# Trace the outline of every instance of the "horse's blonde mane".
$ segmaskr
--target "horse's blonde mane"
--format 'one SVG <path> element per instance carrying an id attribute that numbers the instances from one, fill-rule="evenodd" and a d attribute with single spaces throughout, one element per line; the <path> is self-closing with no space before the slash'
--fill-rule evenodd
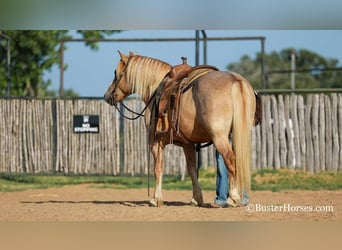
<path id="1" fill-rule="evenodd" d="M 126 74 L 126 81 L 131 87 L 132 92 L 138 94 L 144 100 L 149 99 L 153 93 L 162 81 L 171 68 L 171 65 L 165 62 L 155 59 L 142 56 L 135 55 L 130 57 L 127 65 Z"/>

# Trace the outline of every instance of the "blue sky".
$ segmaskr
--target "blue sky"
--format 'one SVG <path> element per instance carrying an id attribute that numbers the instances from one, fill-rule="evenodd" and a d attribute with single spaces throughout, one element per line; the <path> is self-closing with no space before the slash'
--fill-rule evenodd
<path id="1" fill-rule="evenodd" d="M 92 51 L 81 43 L 67 43 L 68 50 L 65 51 L 65 63 L 68 67 L 64 75 L 64 82 L 65 88 L 72 88 L 82 96 L 102 96 L 113 78 L 113 72 L 119 59 L 117 49 L 127 54 L 130 50 L 138 54 L 157 58 L 172 64 L 177 64 L 181 62 L 180 56 L 187 56 L 189 64 L 195 65 L 195 49 L 194 42 L 101 42 L 98 51 Z M 262 36 L 266 37 L 265 49 L 267 53 L 275 50 L 279 51 L 285 48 L 306 49 L 310 50 L 328 58 L 335 58 L 339 60 L 341 67 L 342 63 L 342 30 L 206 30 L 207 37 L 229 37 Z M 260 51 L 260 42 L 256 40 L 251 41 L 208 41 L 207 63 L 216 66 L 222 70 L 225 70 L 228 64 L 239 60 L 242 55 L 247 54 L 254 58 L 256 53 Z M 130 30 L 115 34 L 114 33 L 113 38 L 152 38 L 181 37 L 195 37 L 195 30 Z M 45 74 L 45 78 L 49 78 L 53 81 L 52 89 L 58 90 L 59 86 L 59 71 L 58 67 L 54 67 L 52 71 Z M 200 64 L 203 59 L 201 53 Z"/>

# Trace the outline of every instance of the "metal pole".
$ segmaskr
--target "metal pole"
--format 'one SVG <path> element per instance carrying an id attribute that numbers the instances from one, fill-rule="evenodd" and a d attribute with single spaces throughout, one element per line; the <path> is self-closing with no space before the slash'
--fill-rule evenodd
<path id="1" fill-rule="evenodd" d="M 60 45 L 60 82 L 59 95 L 60 97 L 64 96 L 64 40 L 61 40 Z"/>
<path id="2" fill-rule="evenodd" d="M 267 89 L 269 88 L 268 81 L 266 78 L 265 71 L 265 39 L 263 38 L 264 39 L 260 39 L 261 43 L 261 71 L 262 83 L 262 87 L 263 89 Z"/>
<path id="3" fill-rule="evenodd" d="M 207 64 L 207 36 L 205 30 L 201 30 L 203 37 L 203 64 Z"/>
<path id="4" fill-rule="evenodd" d="M 196 66 L 199 65 L 199 44 L 200 40 L 199 35 L 199 30 L 196 30 L 195 33 L 195 64 Z"/>
<path id="5" fill-rule="evenodd" d="M 295 51 L 292 50 L 291 53 L 290 57 L 291 61 L 291 89 L 294 90 L 295 88 L 295 78 L 296 62 L 296 56 Z"/>

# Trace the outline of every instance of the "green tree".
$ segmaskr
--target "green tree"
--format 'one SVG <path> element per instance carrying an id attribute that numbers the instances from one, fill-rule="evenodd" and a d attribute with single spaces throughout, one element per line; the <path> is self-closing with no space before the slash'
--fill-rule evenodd
<path id="1" fill-rule="evenodd" d="M 339 63 L 337 59 L 326 58 L 318 54 L 305 49 L 295 50 L 292 48 L 282 49 L 279 53 L 275 51 L 265 55 L 266 70 L 268 77 L 269 87 L 276 89 L 287 89 L 291 88 L 290 83 L 290 55 L 293 50 L 296 54 L 296 70 L 299 71 L 295 73 L 296 82 L 296 88 L 335 88 L 342 87 L 342 70 L 323 70 L 326 69 L 337 68 Z M 232 63 L 227 66 L 228 70 L 234 71 L 239 73 L 246 77 L 256 89 L 262 89 L 261 64 L 261 53 L 257 53 L 255 60 L 246 55 L 242 56 L 239 62 Z"/>
<path id="2" fill-rule="evenodd" d="M 52 96 L 56 95 L 55 91 L 52 91 L 47 88 L 51 85 L 51 80 L 43 80 L 43 73 L 50 70 L 55 65 L 59 65 L 59 46 L 61 38 L 72 38 L 71 32 L 64 30 L 25 30 L 23 31 L 13 30 L 7 31 L 0 31 L 7 36 L 11 38 L 11 87 L 10 94 L 16 96 Z M 6 40 L 0 38 L 0 95 L 7 95 L 6 59 Z M 102 38 L 119 31 L 85 31 L 79 30 L 73 33 L 79 34 L 84 38 Z M 98 44 L 93 42 L 85 44 L 95 51 L 98 47 Z M 78 95 L 70 89 L 65 92 L 71 95 Z"/>

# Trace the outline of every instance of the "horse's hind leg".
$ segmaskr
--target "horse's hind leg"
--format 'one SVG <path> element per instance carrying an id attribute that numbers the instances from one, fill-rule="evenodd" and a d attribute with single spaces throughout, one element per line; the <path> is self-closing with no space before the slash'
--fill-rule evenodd
<path id="1" fill-rule="evenodd" d="M 224 162 L 228 170 L 229 186 L 229 191 L 228 204 L 231 206 L 237 206 L 239 203 L 241 199 L 238 188 L 237 183 L 236 167 L 235 160 L 235 155 L 233 151 L 231 146 L 228 141 L 227 137 L 226 140 L 221 139 L 219 140 L 214 140 L 214 144 L 217 150 L 222 156 L 224 160 Z"/>
<path id="2" fill-rule="evenodd" d="M 150 206 L 159 207 L 163 205 L 162 188 L 163 168 L 163 149 L 159 142 L 155 142 L 151 147 L 151 151 L 154 159 L 154 167 L 155 187 L 154 196 L 150 201 Z"/>
<path id="3" fill-rule="evenodd" d="M 191 205 L 200 206 L 203 204 L 203 198 L 201 189 L 199 185 L 198 180 L 196 164 L 196 155 L 195 148 L 193 144 L 185 144 L 187 145 L 183 145 L 183 149 L 185 156 L 187 165 L 187 169 L 188 173 L 191 178 L 192 182 L 193 196 L 190 202 Z"/>

